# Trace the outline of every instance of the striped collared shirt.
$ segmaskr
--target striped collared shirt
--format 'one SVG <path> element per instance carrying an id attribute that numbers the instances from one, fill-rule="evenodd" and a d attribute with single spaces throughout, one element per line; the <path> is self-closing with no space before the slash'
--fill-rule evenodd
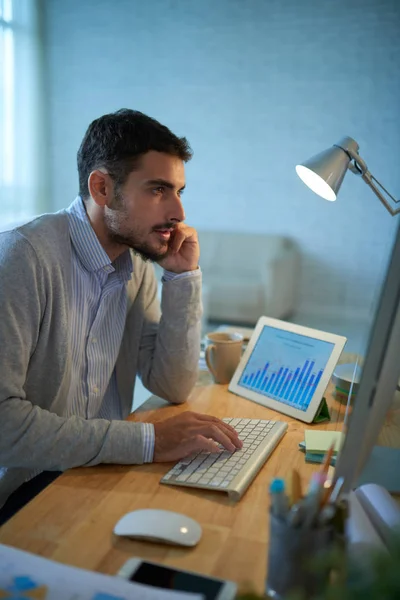
<path id="1" fill-rule="evenodd" d="M 65 416 L 77 415 L 86 419 L 99 418 L 110 420 L 122 418 L 120 402 L 117 386 L 115 366 L 121 343 L 124 330 L 127 304 L 126 285 L 131 276 L 133 267 L 130 252 L 126 251 L 112 263 L 99 241 L 91 225 L 81 198 L 77 197 L 67 210 L 72 250 L 72 270 L 71 331 L 72 366 L 71 381 Z M 144 462 L 152 462 L 154 453 L 154 427 L 151 423 L 142 424 Z"/>

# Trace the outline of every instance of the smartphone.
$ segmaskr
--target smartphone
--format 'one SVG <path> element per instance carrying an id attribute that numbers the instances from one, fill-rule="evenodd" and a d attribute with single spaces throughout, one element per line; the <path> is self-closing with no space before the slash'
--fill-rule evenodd
<path id="1" fill-rule="evenodd" d="M 118 576 L 130 581 L 163 589 L 201 594 L 205 600 L 234 600 L 237 592 L 237 587 L 235 583 L 201 575 L 193 572 L 173 568 L 137 558 L 132 558 L 125 563 L 118 573 Z"/>

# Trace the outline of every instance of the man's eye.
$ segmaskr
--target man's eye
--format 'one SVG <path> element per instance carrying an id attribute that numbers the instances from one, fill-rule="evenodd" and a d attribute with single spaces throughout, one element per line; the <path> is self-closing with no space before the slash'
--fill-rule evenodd
<path id="1" fill-rule="evenodd" d="M 178 191 L 178 196 L 181 197 L 183 195 L 184 191 L 184 189 Z"/>
<path id="2" fill-rule="evenodd" d="M 163 186 L 159 186 L 159 187 L 153 189 L 153 192 L 158 194 L 162 194 L 164 192 L 165 188 Z"/>

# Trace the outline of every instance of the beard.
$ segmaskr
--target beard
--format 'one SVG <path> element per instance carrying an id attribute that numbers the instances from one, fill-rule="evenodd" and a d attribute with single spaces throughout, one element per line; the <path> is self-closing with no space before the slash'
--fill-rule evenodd
<path id="1" fill-rule="evenodd" d="M 109 241 L 116 244 L 126 246 L 131 249 L 145 261 L 158 262 L 168 256 L 170 249 L 168 241 L 159 240 L 157 249 L 150 241 L 146 241 L 145 237 L 146 235 L 141 227 L 139 222 L 135 223 L 128 227 L 129 217 L 122 194 L 116 193 L 112 204 L 112 208 L 105 207 L 104 216 L 104 221 L 107 231 Z M 158 229 L 166 229 L 175 228 L 175 223 L 168 222 L 153 227 L 146 236 L 149 236 Z"/>

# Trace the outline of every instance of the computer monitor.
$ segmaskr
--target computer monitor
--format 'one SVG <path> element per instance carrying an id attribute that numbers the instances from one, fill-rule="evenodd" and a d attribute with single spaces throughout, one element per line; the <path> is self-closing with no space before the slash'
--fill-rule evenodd
<path id="1" fill-rule="evenodd" d="M 339 456 L 334 478 L 344 477 L 343 493 L 347 493 L 356 486 L 366 464 L 372 453 L 379 434 L 393 400 L 400 374 L 400 224 L 399 224 L 392 251 L 387 272 L 371 332 L 364 366 L 343 446 Z M 396 467 L 390 470 L 391 484 L 391 491 L 400 491 L 400 466 L 396 463 Z M 398 458 L 398 451 L 393 450 L 390 456 Z M 391 449 L 389 449 L 384 460 L 388 460 Z M 379 474 L 377 470 L 375 482 L 379 482 Z M 383 466 L 377 461 L 376 467 Z M 375 476 L 370 474 L 371 480 Z"/>

